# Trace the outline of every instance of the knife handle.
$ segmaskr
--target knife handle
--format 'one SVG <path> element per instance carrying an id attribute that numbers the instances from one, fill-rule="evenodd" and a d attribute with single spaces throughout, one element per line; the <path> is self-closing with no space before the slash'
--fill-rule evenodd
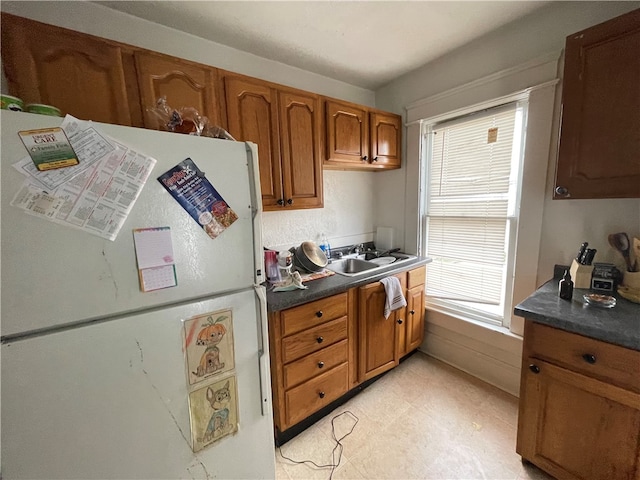
<path id="1" fill-rule="evenodd" d="M 576 261 L 581 264 L 584 264 L 584 258 L 587 250 L 588 244 L 588 242 L 583 242 L 585 243 L 582 243 L 579 249 L 579 251 L 576 257 Z"/>
<path id="2" fill-rule="evenodd" d="M 585 264 L 587 265 L 591 265 L 594 259 L 595 255 L 597 251 L 596 249 L 588 249 L 586 254 L 585 257 Z"/>

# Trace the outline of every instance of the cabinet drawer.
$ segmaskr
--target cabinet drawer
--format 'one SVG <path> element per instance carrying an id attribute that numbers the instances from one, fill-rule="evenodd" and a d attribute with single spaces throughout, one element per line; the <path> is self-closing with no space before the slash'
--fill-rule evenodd
<path id="1" fill-rule="evenodd" d="M 322 323 L 347 315 L 347 292 L 289 309 L 285 310 L 281 313 L 282 323 L 282 332 L 283 336 L 287 336 Z"/>
<path id="2" fill-rule="evenodd" d="M 569 369 L 633 391 L 640 392 L 640 352 L 532 322 L 527 320 L 525 331 L 526 346 L 529 350 L 530 356 L 546 360 Z"/>
<path id="3" fill-rule="evenodd" d="M 343 363 L 337 367 L 319 376 L 312 379 L 305 383 L 286 392 L 286 413 L 287 425 L 291 426 L 312 414 L 338 398 L 348 390 L 348 363 Z"/>
<path id="4" fill-rule="evenodd" d="M 296 361 L 284 366 L 284 388 L 288 389 L 329 370 L 338 365 L 348 360 L 348 343 L 346 339 L 336 344 L 322 349 Z"/>
<path id="5" fill-rule="evenodd" d="M 425 271 L 426 269 L 424 265 L 420 267 L 415 269 L 408 272 L 407 281 L 407 288 L 410 289 L 416 286 L 425 284 Z"/>
<path id="6" fill-rule="evenodd" d="M 321 325 L 290 336 L 283 339 L 282 346 L 283 360 L 285 364 L 340 341 L 347 337 L 347 317 L 345 316 L 335 320 L 331 321 Z"/>

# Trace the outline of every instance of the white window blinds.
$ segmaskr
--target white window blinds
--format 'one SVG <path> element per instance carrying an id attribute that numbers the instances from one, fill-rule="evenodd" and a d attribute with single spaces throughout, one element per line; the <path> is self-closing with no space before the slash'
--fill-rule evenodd
<path id="1" fill-rule="evenodd" d="M 432 126 L 428 132 L 431 150 L 427 188 L 427 255 L 433 258 L 427 277 L 427 296 L 497 305 L 503 303 L 510 227 L 514 217 L 522 131 L 522 112 L 515 103 L 467 117 Z"/>

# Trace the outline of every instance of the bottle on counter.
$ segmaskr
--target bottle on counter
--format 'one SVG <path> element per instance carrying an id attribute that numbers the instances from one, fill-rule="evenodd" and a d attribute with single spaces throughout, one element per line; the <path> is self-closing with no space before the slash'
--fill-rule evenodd
<path id="1" fill-rule="evenodd" d="M 573 282 L 569 270 L 565 270 L 564 276 L 559 283 L 559 296 L 561 299 L 570 300 L 572 299 L 574 283 Z"/>
<path id="2" fill-rule="evenodd" d="M 327 259 L 331 259 L 331 249 L 330 244 L 325 234 L 322 234 L 320 247 L 326 255 Z"/>

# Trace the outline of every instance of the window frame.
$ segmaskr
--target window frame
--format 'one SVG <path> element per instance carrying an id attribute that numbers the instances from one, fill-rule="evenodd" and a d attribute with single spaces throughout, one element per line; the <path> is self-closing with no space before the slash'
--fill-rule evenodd
<path id="1" fill-rule="evenodd" d="M 505 244 L 506 256 L 503 274 L 504 278 L 500 305 L 493 307 L 472 302 L 434 297 L 426 297 L 426 306 L 430 309 L 487 325 L 510 328 L 512 315 L 516 260 L 516 253 L 518 245 L 517 234 L 519 230 L 520 210 L 523 189 L 522 187 L 527 137 L 529 102 L 529 91 L 525 90 L 516 94 L 440 115 L 420 121 L 420 199 L 419 204 L 421 223 L 418 233 L 418 250 L 422 255 L 426 255 L 426 246 L 428 235 L 428 219 L 429 177 L 432 166 L 430 155 L 432 149 L 433 129 L 444 124 L 453 124 L 486 115 L 514 106 L 523 113 L 518 125 L 519 147 L 515 176 L 516 189 L 513 207 L 504 218 L 506 219 Z"/>

